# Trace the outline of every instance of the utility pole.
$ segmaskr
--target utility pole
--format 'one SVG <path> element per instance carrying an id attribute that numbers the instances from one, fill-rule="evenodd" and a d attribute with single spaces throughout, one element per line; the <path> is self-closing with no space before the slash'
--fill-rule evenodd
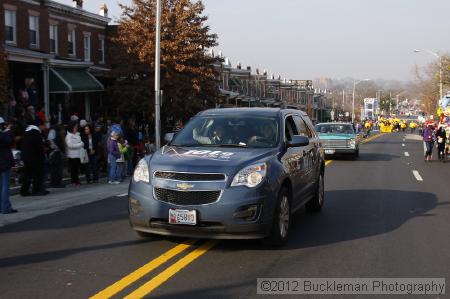
<path id="1" fill-rule="evenodd" d="M 156 19 L 155 50 L 155 145 L 158 150 L 161 146 L 161 130 L 160 115 L 161 102 L 160 92 L 161 94 L 160 87 L 160 43 L 161 21 L 161 0 L 157 0 L 156 15 Z"/>

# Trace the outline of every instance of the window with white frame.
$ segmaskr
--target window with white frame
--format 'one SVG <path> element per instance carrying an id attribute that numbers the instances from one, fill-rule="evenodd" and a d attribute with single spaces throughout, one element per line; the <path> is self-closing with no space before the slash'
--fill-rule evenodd
<path id="1" fill-rule="evenodd" d="M 58 53 L 58 26 L 55 24 L 51 24 L 49 27 L 50 46 L 50 52 L 53 53 Z"/>
<path id="2" fill-rule="evenodd" d="M 99 37 L 98 46 L 98 57 L 100 65 L 105 63 L 105 40 L 103 36 L 101 36 Z"/>
<path id="3" fill-rule="evenodd" d="M 75 35 L 75 28 L 69 28 L 68 31 L 68 54 L 72 56 L 75 56 L 76 54 L 76 49 L 75 42 L 76 44 Z"/>
<path id="4" fill-rule="evenodd" d="M 91 61 L 91 45 L 90 34 L 84 34 L 84 60 L 87 61 Z"/>
<path id="5" fill-rule="evenodd" d="M 10 10 L 5 10 L 4 12 L 5 26 L 5 39 L 6 43 L 16 43 L 16 11 Z"/>
<path id="6" fill-rule="evenodd" d="M 30 15 L 29 18 L 29 38 L 30 46 L 34 47 L 38 47 L 39 45 L 39 17 L 35 15 Z"/>

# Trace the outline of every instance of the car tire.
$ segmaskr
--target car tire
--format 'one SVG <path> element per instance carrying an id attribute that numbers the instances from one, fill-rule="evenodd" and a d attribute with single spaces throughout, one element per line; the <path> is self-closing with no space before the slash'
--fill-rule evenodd
<path id="1" fill-rule="evenodd" d="M 358 158 L 359 156 L 359 148 L 358 148 L 355 153 L 355 157 Z"/>
<path id="2" fill-rule="evenodd" d="M 324 182 L 324 175 L 320 174 L 317 184 L 316 191 L 314 196 L 306 205 L 306 207 L 307 211 L 312 212 L 318 212 L 322 209 L 324 202 L 325 197 Z"/>
<path id="3" fill-rule="evenodd" d="M 273 223 L 270 235 L 265 239 L 263 240 L 265 244 L 276 247 L 279 247 L 285 244 L 288 239 L 290 229 L 291 225 L 291 200 L 290 193 L 286 187 L 282 187 L 280 191 L 277 199 L 275 211 L 273 219 Z"/>

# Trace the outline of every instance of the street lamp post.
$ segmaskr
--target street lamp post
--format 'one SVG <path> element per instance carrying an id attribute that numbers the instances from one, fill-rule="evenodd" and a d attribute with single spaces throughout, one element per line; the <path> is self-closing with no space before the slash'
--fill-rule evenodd
<path id="1" fill-rule="evenodd" d="M 439 61 L 439 86 L 440 98 L 439 100 L 443 98 L 443 79 L 442 81 L 443 73 L 443 65 L 442 56 L 441 56 L 437 53 L 430 50 L 423 50 L 415 49 L 414 52 L 417 53 L 424 51 L 432 55 L 438 59 Z"/>
<path id="2" fill-rule="evenodd" d="M 157 0 L 156 15 L 156 22 L 155 45 L 155 145 L 158 150 L 161 146 L 161 137 L 160 116 L 161 100 L 160 93 L 161 95 L 160 86 L 160 49 L 161 51 L 160 43 L 161 21 L 161 0 Z"/>
<path id="3" fill-rule="evenodd" d="M 352 114 L 351 119 L 353 124 L 354 123 L 355 115 L 355 93 L 356 85 L 357 85 L 362 82 L 366 81 L 370 81 L 370 79 L 362 79 L 364 80 L 357 81 L 355 80 L 353 85 L 352 102 Z"/>

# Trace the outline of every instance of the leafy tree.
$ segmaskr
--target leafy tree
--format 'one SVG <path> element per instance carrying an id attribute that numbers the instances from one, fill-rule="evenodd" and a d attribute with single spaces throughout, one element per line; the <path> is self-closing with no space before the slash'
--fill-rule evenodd
<path id="1" fill-rule="evenodd" d="M 384 112 L 384 115 L 387 115 L 390 111 L 392 115 L 393 114 L 396 112 L 394 111 L 396 104 L 396 100 L 391 98 L 389 94 L 387 94 L 381 98 L 379 104 L 380 110 Z"/>
<path id="2" fill-rule="evenodd" d="M 185 119 L 198 111 L 212 105 L 218 94 L 216 75 L 213 65 L 215 59 L 207 54 L 206 50 L 217 45 L 217 36 L 210 33 L 210 28 L 206 25 L 207 17 L 203 15 L 204 7 L 201 1 L 193 2 L 189 0 L 162 0 L 161 35 L 161 88 L 164 94 L 162 111 L 164 116 Z M 156 16 L 156 0 L 133 0 L 131 6 L 121 5 L 122 15 L 118 23 L 117 32 L 113 35 L 110 52 L 112 64 L 112 74 L 117 80 L 109 90 L 110 101 L 116 105 L 119 113 L 152 113 L 154 105 L 155 22 Z"/>

